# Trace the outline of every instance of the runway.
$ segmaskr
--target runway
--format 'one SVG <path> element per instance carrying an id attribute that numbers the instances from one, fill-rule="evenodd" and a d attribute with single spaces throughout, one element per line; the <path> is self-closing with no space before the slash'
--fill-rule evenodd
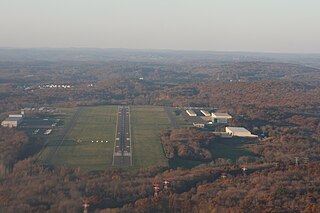
<path id="1" fill-rule="evenodd" d="M 132 166 L 132 150 L 131 141 L 130 120 L 130 110 L 129 106 L 120 106 L 118 107 L 117 124 L 115 138 L 115 143 L 113 157 L 113 164 L 111 165 L 118 167 L 125 167 Z"/>

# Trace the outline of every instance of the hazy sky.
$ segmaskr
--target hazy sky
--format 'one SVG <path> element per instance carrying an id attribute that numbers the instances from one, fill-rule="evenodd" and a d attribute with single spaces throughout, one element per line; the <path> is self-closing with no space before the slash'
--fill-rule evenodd
<path id="1" fill-rule="evenodd" d="M 320 0 L 0 0 L 0 47 L 79 47 L 169 49 L 198 50 L 231 51 L 295 52 L 320 53 Z"/>

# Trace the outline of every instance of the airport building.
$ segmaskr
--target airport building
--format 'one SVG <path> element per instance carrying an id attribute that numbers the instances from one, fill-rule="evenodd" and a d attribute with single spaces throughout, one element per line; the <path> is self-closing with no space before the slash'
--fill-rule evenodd
<path id="1" fill-rule="evenodd" d="M 204 128 L 205 126 L 205 124 L 201 123 L 193 123 L 193 126 L 199 128 Z"/>
<path id="2" fill-rule="evenodd" d="M 246 129 L 242 127 L 226 127 L 226 133 L 231 136 L 244 137 L 250 137 L 254 138 L 258 137 L 257 135 L 253 135 L 251 132 Z"/>
<path id="3" fill-rule="evenodd" d="M 203 115 L 207 117 L 211 116 L 211 115 L 208 111 L 204 110 L 200 110 L 200 111 Z"/>
<path id="4" fill-rule="evenodd" d="M 190 116 L 194 117 L 198 115 L 192 110 L 190 109 L 185 111 L 187 112 L 186 113 Z"/>
<path id="5" fill-rule="evenodd" d="M 212 123 L 221 124 L 227 124 L 229 119 L 230 119 L 233 117 L 227 113 L 212 113 Z"/>
<path id="6" fill-rule="evenodd" d="M 4 121 L 2 121 L 1 125 L 4 127 L 12 128 L 14 127 L 18 127 L 18 125 L 22 122 L 23 116 L 22 114 L 18 114 L 16 115 L 9 115 L 8 119 L 7 117 Z"/>
<path id="7" fill-rule="evenodd" d="M 18 125 L 22 122 L 22 118 L 16 117 L 8 117 L 8 118 L 3 121 L 2 121 L 1 125 L 4 127 L 10 127 L 8 128 L 18 127 Z"/>
<path id="8" fill-rule="evenodd" d="M 15 114 L 13 115 L 9 115 L 9 118 L 23 118 L 23 114 Z"/>

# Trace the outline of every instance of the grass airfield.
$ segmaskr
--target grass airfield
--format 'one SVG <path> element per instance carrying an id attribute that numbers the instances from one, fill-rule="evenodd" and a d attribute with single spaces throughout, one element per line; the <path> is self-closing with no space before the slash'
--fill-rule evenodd
<path id="1" fill-rule="evenodd" d="M 80 168 L 84 170 L 103 170 L 113 168 L 112 166 L 118 107 L 116 106 L 98 106 L 96 107 L 82 107 L 80 113 L 74 121 L 71 128 L 66 134 L 64 142 L 58 149 L 55 155 L 51 160 L 51 163 L 57 166 L 61 166 L 75 168 Z M 150 166 L 168 166 L 168 162 L 164 155 L 159 135 L 162 130 L 168 128 L 170 124 L 166 114 L 162 107 L 144 106 L 130 106 L 131 116 L 131 125 L 133 144 L 133 168 L 140 168 Z M 46 159 L 46 154 L 58 144 L 56 136 L 52 135 L 48 142 L 48 146 L 43 150 L 41 158 Z M 69 124 L 74 110 L 67 109 L 64 123 Z"/>
<path id="2" fill-rule="evenodd" d="M 112 164 L 113 151 L 114 147 L 115 130 L 116 126 L 115 125 L 117 117 L 117 106 L 99 106 L 97 107 L 82 107 L 81 111 L 77 118 L 72 125 L 72 127 L 66 134 L 64 142 L 59 148 L 51 163 L 55 165 L 70 167 L 79 167 L 85 170 L 103 170 Z"/>

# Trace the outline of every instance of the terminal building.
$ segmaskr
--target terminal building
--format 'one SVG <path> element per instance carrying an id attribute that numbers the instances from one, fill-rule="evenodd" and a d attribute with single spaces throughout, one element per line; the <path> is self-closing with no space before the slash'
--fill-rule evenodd
<path id="1" fill-rule="evenodd" d="M 230 119 L 233 117 L 227 113 L 213 113 L 211 114 L 212 118 L 212 123 L 221 124 L 227 124 L 229 119 Z"/>
<path id="2" fill-rule="evenodd" d="M 242 127 L 226 127 L 226 132 L 228 135 L 234 137 L 232 136 L 243 137 L 250 137 L 255 138 L 259 136 L 253 134 L 249 131 L 246 129 Z"/>
<path id="3" fill-rule="evenodd" d="M 4 121 L 2 121 L 1 125 L 4 127 L 12 128 L 14 127 L 18 127 L 18 125 L 22 122 L 23 116 L 24 115 L 9 115 L 8 119 L 7 117 Z"/>

